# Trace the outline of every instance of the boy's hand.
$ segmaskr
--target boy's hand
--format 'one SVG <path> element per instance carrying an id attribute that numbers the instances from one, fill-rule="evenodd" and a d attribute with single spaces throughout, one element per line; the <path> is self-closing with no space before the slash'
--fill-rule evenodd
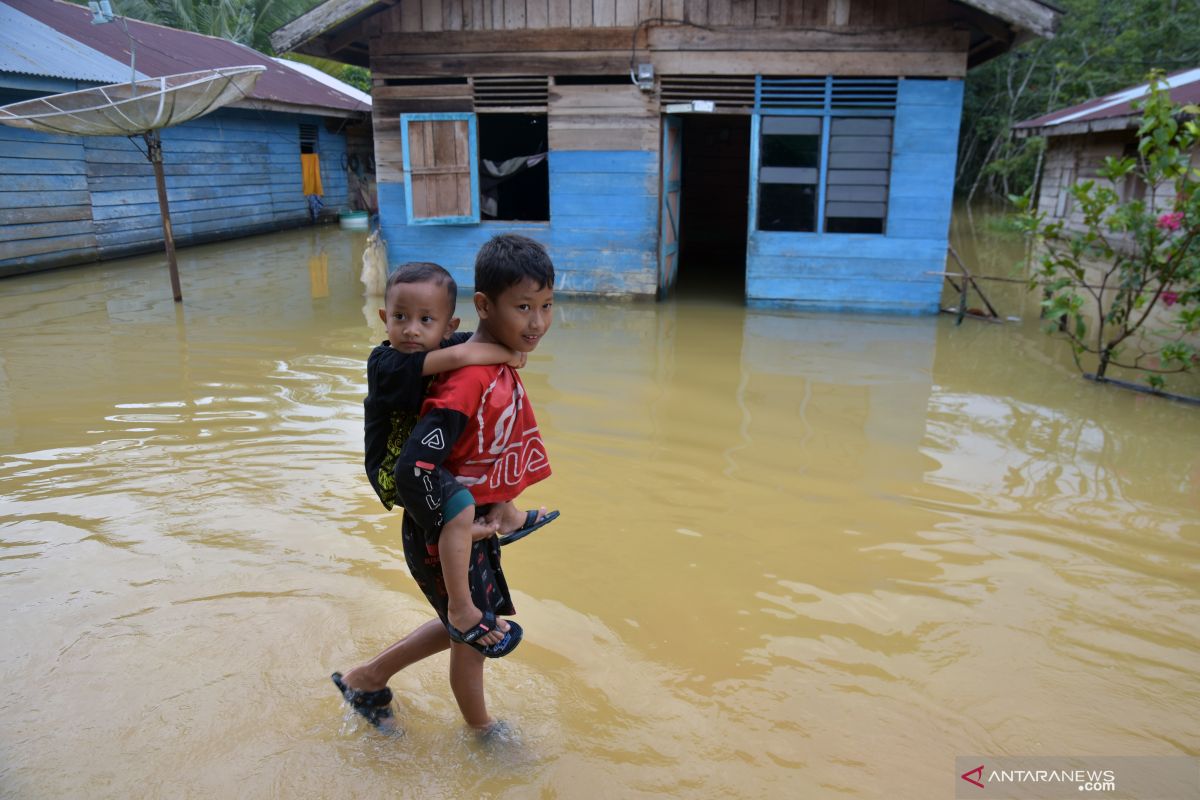
<path id="1" fill-rule="evenodd" d="M 526 365 L 527 359 L 527 354 L 522 352 L 513 351 L 512 357 L 506 364 L 511 367 L 516 368 L 522 368 Z"/>
<path id="2" fill-rule="evenodd" d="M 471 526 L 471 541 L 480 541 L 496 535 L 500 532 L 497 523 L 490 521 L 485 517 L 476 517 Z"/>

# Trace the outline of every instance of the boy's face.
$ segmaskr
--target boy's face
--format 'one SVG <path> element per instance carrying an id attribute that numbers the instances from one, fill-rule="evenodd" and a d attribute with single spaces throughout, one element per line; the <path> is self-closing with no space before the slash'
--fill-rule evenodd
<path id="1" fill-rule="evenodd" d="M 553 290 L 551 286 L 539 288 L 534 280 L 528 278 L 505 290 L 493 299 L 478 291 L 474 296 L 476 308 L 481 321 L 485 322 L 487 330 L 497 342 L 515 351 L 525 353 L 532 352 L 551 327 L 553 315 Z"/>
<path id="2" fill-rule="evenodd" d="M 456 330 L 460 321 L 453 313 L 446 286 L 432 281 L 413 283 L 398 283 L 392 286 L 385 298 L 385 308 L 379 309 L 379 314 L 386 327 L 388 341 L 394 349 L 407 353 L 428 351 L 438 348 L 443 340 Z"/>

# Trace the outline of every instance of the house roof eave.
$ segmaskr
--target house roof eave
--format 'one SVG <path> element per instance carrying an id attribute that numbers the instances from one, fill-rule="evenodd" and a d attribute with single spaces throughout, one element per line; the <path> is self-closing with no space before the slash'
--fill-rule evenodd
<path id="1" fill-rule="evenodd" d="M 277 29 L 269 35 L 271 43 L 277 54 L 295 50 L 303 52 L 314 40 L 357 24 L 363 20 L 395 4 L 399 0 L 327 0 Z M 336 58 L 336 54 L 324 53 L 325 57 Z"/>
<path id="2" fill-rule="evenodd" d="M 1037 0 L 955 0 L 960 3 L 1004 21 L 1016 30 L 1019 42 L 1022 36 L 1031 37 L 1052 38 L 1056 31 L 1059 19 L 1064 12 L 1051 4 Z"/>

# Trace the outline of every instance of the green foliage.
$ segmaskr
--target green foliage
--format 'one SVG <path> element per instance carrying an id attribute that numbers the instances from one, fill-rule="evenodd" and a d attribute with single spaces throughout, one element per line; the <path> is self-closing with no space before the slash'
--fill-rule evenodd
<path id="1" fill-rule="evenodd" d="M 1020 226 L 1039 243 L 1039 262 L 1032 270 L 1030 288 L 1041 290 L 1043 314 L 1051 330 L 1071 342 L 1079 368 L 1085 369 L 1083 359 L 1094 360 L 1096 376 L 1102 380 L 1111 365 L 1141 372 L 1153 389 L 1163 389 L 1165 375 L 1189 371 L 1200 363 L 1200 355 L 1191 340 L 1200 328 L 1200 168 L 1190 166 L 1200 140 L 1200 126 L 1194 118 L 1200 108 L 1173 105 L 1160 71 L 1150 75 L 1150 91 L 1142 106 L 1136 158 L 1107 158 L 1097 173 L 1098 180 L 1086 180 L 1069 187 L 1083 224 L 1068 228 L 1064 220 L 1048 221 L 1047 213 L 1034 211 L 1028 193 L 1015 198 Z M 1132 176 L 1144 183 L 1146 200 L 1122 201 L 1112 187 Z M 1147 326 L 1166 314 L 1166 326 L 1152 331 Z"/>
<path id="2" fill-rule="evenodd" d="M 1043 143 L 1038 138 L 1014 139 L 1009 135 L 1013 124 L 1139 83 L 1150 69 L 1161 68 L 1171 71 L 1200 65 L 1200 0 L 1055 0 L 1064 10 L 1059 31 L 1053 39 L 1030 42 L 971 71 L 966 80 L 963 123 L 956 188 L 963 195 L 1003 197 L 1026 192 L 1033 184 Z"/>
<path id="3" fill-rule="evenodd" d="M 269 54 L 273 54 L 269 40 L 270 33 L 318 4 L 319 0 L 113 0 L 114 11 L 123 16 L 231 40 Z"/>

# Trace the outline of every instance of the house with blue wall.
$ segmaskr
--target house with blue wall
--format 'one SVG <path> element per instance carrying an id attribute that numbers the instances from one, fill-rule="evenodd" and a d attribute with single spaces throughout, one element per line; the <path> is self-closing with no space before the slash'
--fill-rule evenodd
<path id="1" fill-rule="evenodd" d="M 439 260 L 469 287 L 473 253 L 491 234 L 514 230 L 545 242 L 558 268 L 557 289 L 573 293 L 664 297 L 695 280 L 714 282 L 753 305 L 916 313 L 937 311 L 947 247 L 964 77 L 968 69 L 1031 37 L 1052 35 L 1060 12 L 1040 0 L 588 0 L 328 0 L 272 34 L 275 48 L 309 53 L 370 67 L 381 223 L 392 261 Z"/>
<path id="2" fill-rule="evenodd" d="M 370 98 L 343 84 L 324 82 L 235 42 L 130 20 L 94 25 L 87 7 L 54 0 L 5 0 L 0 5 L 0 105 L 103 85 L 214 68 L 257 64 L 266 67 L 251 95 L 241 102 L 161 132 L 168 197 L 177 246 L 282 229 L 311 221 L 302 178 L 301 155 L 314 154 L 318 163 L 324 206 L 334 210 L 347 208 L 347 134 L 356 126 L 369 127 Z M 0 276 L 163 249 L 163 233 L 152 166 L 144 154 L 141 138 L 48 135 L 0 124 Z"/>

